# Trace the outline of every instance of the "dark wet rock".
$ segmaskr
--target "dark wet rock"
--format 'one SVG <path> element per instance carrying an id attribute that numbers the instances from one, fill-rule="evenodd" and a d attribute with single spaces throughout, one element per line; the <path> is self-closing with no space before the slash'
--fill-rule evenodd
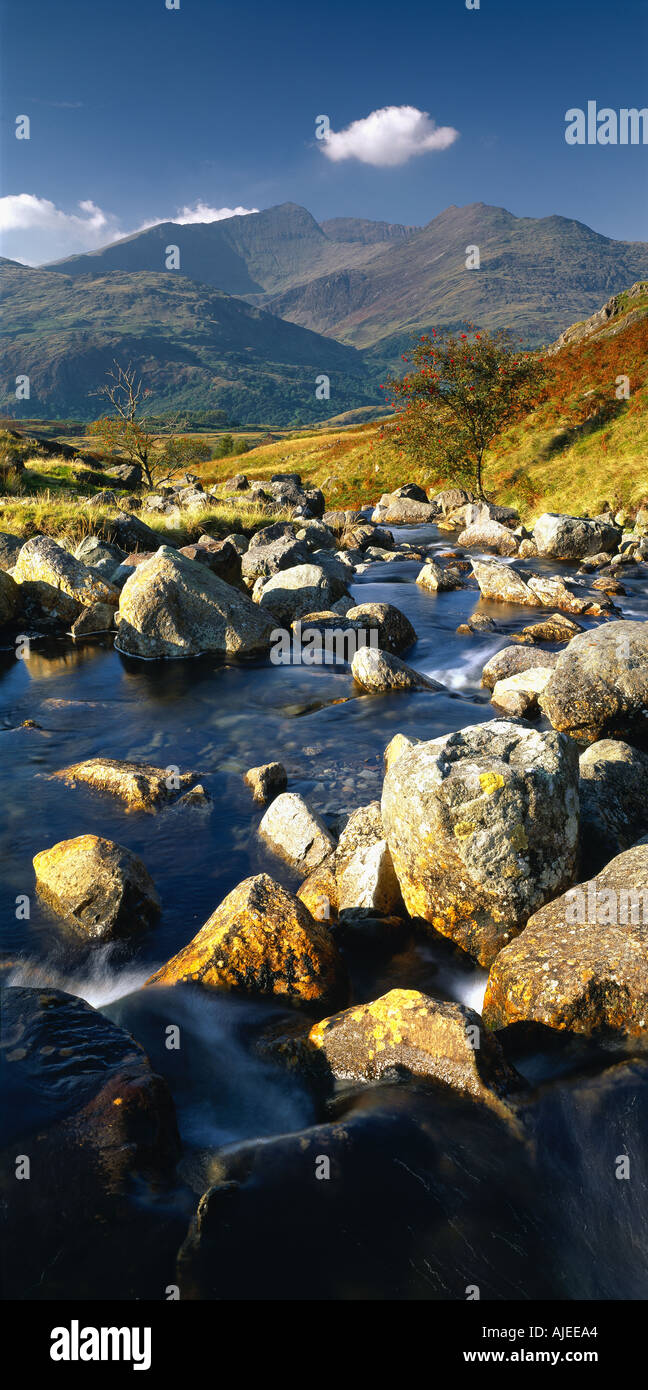
<path id="1" fill-rule="evenodd" d="M 592 743 L 602 738 L 619 737 L 644 746 L 648 743 L 648 623 L 622 620 L 607 623 L 594 630 L 579 634 L 558 657 L 551 680 L 542 695 L 541 706 L 553 726 L 586 743 Z"/>
<path id="2" fill-rule="evenodd" d="M 482 964 L 490 964 L 501 947 L 523 928 L 531 912 L 575 881 L 578 834 L 578 767 L 576 746 L 564 736 L 541 732 L 504 720 L 493 720 L 417 745 L 392 762 L 385 778 L 382 801 L 383 824 L 407 911 L 457 943 Z"/>
<path id="3" fill-rule="evenodd" d="M 210 571 L 231 586 L 239 587 L 241 582 L 241 559 L 237 549 L 229 540 L 217 541 L 208 536 L 202 536 L 195 545 L 189 545 L 179 548 L 178 553 L 205 565 Z"/>
<path id="4" fill-rule="evenodd" d="M 536 667 L 555 666 L 558 654 L 545 651 L 539 651 L 521 646 L 507 646 L 499 651 L 487 662 L 482 671 L 481 685 L 492 690 L 497 682 L 504 680 L 520 672 L 524 672 Z"/>
<path id="5" fill-rule="evenodd" d="M 288 863 L 306 873 L 318 867 L 330 854 L 335 847 L 333 839 L 323 822 L 299 794 L 284 792 L 272 801 L 259 826 L 259 833 L 273 851 Z"/>
<path id="6" fill-rule="evenodd" d="M 563 559 L 580 559 L 601 551 L 617 551 L 622 535 L 622 529 L 609 520 L 601 518 L 589 519 L 562 514 L 545 513 L 536 521 L 533 531 L 533 538 L 540 554 Z"/>
<path id="7" fill-rule="evenodd" d="M 279 762 L 275 761 L 249 769 L 245 774 L 245 781 L 252 789 L 254 800 L 265 805 L 281 792 L 285 791 L 287 784 L 287 775 L 285 767 Z"/>
<path id="8" fill-rule="evenodd" d="M 115 611 L 114 606 L 101 603 L 97 603 L 82 609 L 70 628 L 71 635 L 76 638 L 100 634 L 114 629 Z"/>
<path id="9" fill-rule="evenodd" d="M 347 621 L 359 626 L 360 630 L 377 633 L 378 645 L 381 650 L 397 655 L 409 649 L 417 640 L 417 635 L 411 623 L 404 613 L 396 606 L 388 603 L 369 602 L 359 604 L 349 608 L 346 615 Z"/>
<path id="10" fill-rule="evenodd" d="M 8 624 L 16 619 L 21 611 L 22 605 L 20 587 L 8 573 L 0 568 L 0 627 Z"/>
<path id="11" fill-rule="evenodd" d="M 47 987 L 2 989 L 3 1115 L 2 1203 L 8 1215 L 3 1237 L 3 1261 L 12 1297 L 18 1299 L 159 1297 L 161 1261 L 170 1238 L 166 1192 L 180 1149 L 173 1105 L 166 1082 L 154 1073 L 146 1055 L 131 1036 L 83 1000 Z M 30 1180 L 16 1180 L 17 1154 L 29 1159 Z M 165 1200 L 155 1213 L 155 1190 Z"/>
<path id="12" fill-rule="evenodd" d="M 643 835 L 648 833 L 648 754 L 620 740 L 604 739 L 590 745 L 580 758 L 581 854 L 581 868 L 594 874 L 614 856 L 629 848 Z"/>
<path id="13" fill-rule="evenodd" d="M 636 846 L 613 859 L 598 875 L 544 906 L 530 918 L 524 931 L 499 954 L 491 969 L 484 1005 L 484 1023 L 497 1030 L 513 1023 L 534 1021 L 555 1029 L 588 1034 L 603 1030 L 634 1034 L 645 1030 L 648 1020 L 648 844 Z"/>
<path id="14" fill-rule="evenodd" d="M 315 920 L 301 901 L 264 873 L 247 879 L 230 892 L 192 941 L 147 981 L 147 985 L 172 985 L 181 982 L 192 982 L 206 987 L 282 997 L 285 1001 L 317 1012 L 327 1008 L 330 999 L 347 1001 L 348 985 L 342 960 L 328 928 Z"/>
<path id="15" fill-rule="evenodd" d="M 21 537 L 8 533 L 0 532 L 0 571 L 6 571 L 12 568 L 15 564 L 20 550 L 25 542 L 25 537 Z"/>
<path id="16" fill-rule="evenodd" d="M 123 846 L 94 835 L 87 834 L 63 841 L 33 857 L 37 891 L 55 913 L 86 938 L 99 941 L 125 936 L 154 925 L 160 911 L 160 901 L 150 877 L 141 859 Z"/>
<path id="17" fill-rule="evenodd" d="M 186 657 L 208 652 L 245 656 L 260 654 L 268 650 L 272 624 L 246 594 L 227 584 L 205 566 L 180 555 L 164 545 L 145 562 L 137 567 L 125 583 L 120 600 L 116 646 L 125 654 L 147 658 Z"/>
<path id="18" fill-rule="evenodd" d="M 444 686 L 410 667 L 399 658 L 389 653 L 369 647 L 362 647 L 355 653 L 351 665 L 353 678 L 363 691 L 370 693 L 387 693 L 395 691 L 413 691 L 422 690 L 436 692 L 444 690 Z"/>
<path id="19" fill-rule="evenodd" d="M 176 767 L 159 768 L 151 764 L 97 757 L 67 767 L 53 775 L 72 787 L 80 783 L 99 791 L 116 797 L 124 803 L 129 810 L 144 811 L 155 811 L 168 804 L 182 792 L 187 791 L 198 778 L 193 772 L 181 773 Z"/>

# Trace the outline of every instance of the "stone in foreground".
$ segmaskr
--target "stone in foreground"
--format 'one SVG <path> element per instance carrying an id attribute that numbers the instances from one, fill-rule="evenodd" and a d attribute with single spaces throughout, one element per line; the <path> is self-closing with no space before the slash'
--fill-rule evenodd
<path id="1" fill-rule="evenodd" d="M 591 744 L 580 757 L 580 781 L 581 871 L 594 874 L 614 856 L 630 848 L 643 835 L 648 833 L 648 753 L 632 747 L 620 739 L 604 739 Z"/>
<path id="2" fill-rule="evenodd" d="M 512 645 L 501 649 L 487 662 L 482 671 L 481 685 L 492 690 L 496 684 L 518 674 L 538 667 L 545 668 L 554 666 L 557 660 L 557 653 L 539 651 L 523 646 Z"/>
<path id="3" fill-rule="evenodd" d="M 648 742 L 648 623 L 620 619 L 578 635 L 559 656 L 550 681 L 541 698 L 541 706 L 554 728 L 564 731 L 582 742 L 591 743 L 606 737 L 618 737 L 645 746 Z"/>
<path id="4" fill-rule="evenodd" d="M 333 839 L 323 823 L 298 793 L 283 792 L 271 803 L 259 826 L 259 833 L 273 851 L 288 863 L 306 873 L 316 869 L 331 853 L 335 847 Z"/>
<path id="5" fill-rule="evenodd" d="M 499 1101 L 516 1085 L 516 1075 L 507 1064 L 496 1040 L 483 1028 L 480 1016 L 471 1009 L 460 1004 L 435 1000 L 416 990 L 396 988 L 373 1002 L 350 1008 L 313 1026 L 309 1035 L 309 1043 L 320 1051 L 335 1078 L 373 1081 L 395 1070 L 415 1076 L 437 1080 L 457 1091 L 498 1108 Z"/>
<path id="6" fill-rule="evenodd" d="M 180 773 L 175 767 L 161 768 L 147 764 L 107 758 L 93 758 L 66 768 L 54 775 L 71 787 L 79 783 L 87 784 L 94 789 L 118 797 L 130 810 L 143 811 L 154 811 L 173 800 L 175 796 L 189 789 L 196 781 L 195 773 Z"/>
<path id="7" fill-rule="evenodd" d="M 524 928 L 530 914 L 573 883 L 576 871 L 578 836 L 578 764 L 576 747 L 569 739 L 502 720 L 492 720 L 413 747 L 391 764 L 385 778 L 382 801 L 383 825 L 406 908 L 412 917 L 421 919 L 487 966 L 501 948 Z"/>
<path id="8" fill-rule="evenodd" d="M 273 625 L 246 594 L 226 583 L 201 563 L 189 559 L 167 546 L 162 546 L 130 575 L 122 590 L 117 618 L 118 628 L 115 646 L 125 654 L 147 659 L 191 657 L 208 651 L 244 657 L 264 654 L 268 649 Z"/>
<path id="9" fill-rule="evenodd" d="M 607 1031 L 636 1034 L 648 1027 L 648 844 L 640 844 L 613 859 L 594 879 L 579 885 L 534 914 L 519 937 L 502 951 L 491 969 L 484 1004 L 484 1022 L 496 1030 L 520 1021 L 541 1023 L 551 1028 L 585 1034 Z"/>
<path id="10" fill-rule="evenodd" d="M 442 691 L 444 686 L 410 667 L 397 657 L 374 648 L 365 647 L 358 649 L 353 658 L 351 668 L 354 680 L 365 692 L 376 693 L 423 690 L 432 691 Z"/>
<path id="11" fill-rule="evenodd" d="M 254 800 L 265 805 L 281 792 L 285 791 L 287 784 L 287 774 L 283 765 L 276 761 L 250 768 L 245 774 L 244 780 L 252 789 Z"/>
<path id="12" fill-rule="evenodd" d="M 153 925 L 160 911 L 160 901 L 150 877 L 141 859 L 122 846 L 94 835 L 83 835 L 57 844 L 50 849 L 38 853 L 33 859 L 37 891 L 47 904 L 81 934 L 89 939 L 101 941 L 124 936 Z"/>
<path id="13" fill-rule="evenodd" d="M 214 988 L 281 997 L 288 1002 L 316 1011 L 329 1007 L 329 1000 L 346 1002 L 348 987 L 344 965 L 327 926 L 315 921 L 303 903 L 265 873 L 246 879 L 230 892 L 192 941 L 147 981 L 147 985 L 169 985 L 192 982 Z"/>
<path id="14" fill-rule="evenodd" d="M 380 803 L 375 801 L 351 814 L 340 836 L 335 858 L 339 912 L 356 909 L 372 910 L 381 915 L 388 916 L 402 907 L 400 890 L 383 830 L 380 807 Z"/>
<path id="15" fill-rule="evenodd" d="M 552 667 L 539 665 L 518 673 L 496 682 L 491 698 L 493 704 L 510 715 L 518 717 L 529 717 L 538 713 L 538 698 L 552 676 Z"/>

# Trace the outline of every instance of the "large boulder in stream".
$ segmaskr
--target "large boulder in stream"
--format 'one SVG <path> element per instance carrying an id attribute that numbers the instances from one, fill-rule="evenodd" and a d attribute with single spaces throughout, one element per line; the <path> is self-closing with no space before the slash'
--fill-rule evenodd
<path id="1" fill-rule="evenodd" d="M 354 681 L 367 693 L 387 693 L 399 691 L 424 691 L 438 692 L 446 689 L 443 685 L 419 672 L 392 654 L 367 646 L 358 649 L 352 659 L 351 666 Z"/>
<path id="2" fill-rule="evenodd" d="M 433 522 L 438 513 L 438 508 L 432 505 L 427 501 L 422 501 L 412 497 L 402 496 L 396 493 L 383 495 L 372 513 L 371 519 L 374 523 L 413 525 L 428 524 Z"/>
<path id="3" fill-rule="evenodd" d="M 616 611 L 608 598 L 601 595 L 599 599 L 581 597 L 570 589 L 560 576 L 521 574 L 512 566 L 494 560 L 484 561 L 472 560 L 472 568 L 483 598 L 487 600 L 532 607 L 549 607 L 577 614 L 584 614 L 591 617 L 599 617 Z"/>
<path id="4" fill-rule="evenodd" d="M 181 982 L 194 983 L 211 988 L 274 996 L 318 1014 L 347 1002 L 348 984 L 344 964 L 327 926 L 314 920 L 304 903 L 264 873 L 246 879 L 230 892 L 189 944 L 148 979 L 147 985 L 174 985 Z"/>
<path id="5" fill-rule="evenodd" d="M 49 987 L 34 989 L 18 987 L 2 989 L 2 1153 L 0 1195 L 7 1218 L 3 1235 L 4 1294 L 16 1299 L 161 1298 L 160 1263 L 173 1249 L 166 1192 L 180 1149 L 173 1104 L 166 1082 L 153 1072 L 148 1058 L 131 1036 L 83 1000 Z"/>
<path id="6" fill-rule="evenodd" d="M 481 677 L 481 685 L 492 690 L 496 683 L 535 668 L 554 667 L 557 660 L 557 653 L 536 650 L 521 646 L 512 646 L 503 647 L 484 666 Z"/>
<path id="7" fill-rule="evenodd" d="M 576 746 L 565 736 L 540 732 L 506 720 L 492 720 L 412 747 L 391 763 L 385 778 L 382 800 L 383 825 L 407 911 L 459 945 L 482 964 L 489 965 L 503 946 L 523 929 L 531 913 L 573 883 L 576 874 L 578 839 L 578 762 Z"/>
<path id="8" fill-rule="evenodd" d="M 150 877 L 141 859 L 126 848 L 106 839 L 88 834 L 57 843 L 51 849 L 39 852 L 33 859 L 37 891 L 47 904 L 72 927 L 87 939 L 98 941 L 124 936 L 153 925 L 160 912 L 160 901 Z"/>
<path id="9" fill-rule="evenodd" d="M 483 1013 L 487 1026 L 497 1030 L 518 1022 L 536 1022 L 554 1029 L 590 1034 L 603 1030 L 632 1034 L 644 1032 L 648 1023 L 648 843 L 635 846 L 612 860 L 595 878 L 581 884 L 543 907 L 531 917 L 522 933 L 499 954 L 490 972 Z"/>
<path id="10" fill-rule="evenodd" d="M 287 628 L 295 620 L 309 613 L 330 609 L 335 601 L 341 598 L 346 591 L 349 575 L 348 571 L 330 572 L 323 564 L 303 563 L 280 571 L 267 580 L 258 579 L 254 586 L 253 597 L 261 612 L 272 624 L 283 623 Z"/>
<path id="11" fill-rule="evenodd" d="M 193 787 L 197 780 L 196 773 L 181 773 L 174 765 L 163 769 L 149 764 L 107 758 L 97 757 L 67 767 L 53 775 L 72 787 L 80 783 L 117 797 L 130 810 L 151 812 L 171 803 L 177 796 Z"/>
<path id="12" fill-rule="evenodd" d="M 603 552 L 613 553 L 617 551 L 622 538 L 622 529 L 605 516 L 592 519 L 573 516 L 565 514 L 543 513 L 533 527 L 533 538 L 539 554 L 567 560 L 580 559 Z"/>
<path id="13" fill-rule="evenodd" d="M 478 519 L 465 527 L 457 538 L 457 545 L 467 548 L 482 549 L 492 551 L 503 556 L 511 556 L 516 554 L 518 550 L 518 540 L 511 530 L 492 518 L 485 516 Z"/>
<path id="14" fill-rule="evenodd" d="M 559 656 L 551 678 L 541 698 L 541 706 L 554 728 L 567 732 L 575 739 L 587 743 L 610 737 L 618 737 L 643 746 L 648 745 L 648 623 L 620 619 L 576 636 Z"/>
<path id="15" fill-rule="evenodd" d="M 594 874 L 614 856 L 631 847 L 643 835 L 648 834 L 648 753 L 632 747 L 622 740 L 604 739 L 589 745 L 579 759 L 580 779 L 581 869 Z"/>
<path id="16" fill-rule="evenodd" d="M 247 595 L 226 583 L 204 565 L 179 554 L 176 550 L 163 545 L 131 574 L 122 589 L 117 618 L 118 630 L 115 645 L 125 654 L 142 658 L 187 657 L 209 652 L 246 657 L 262 654 L 269 648 L 272 624 Z"/>

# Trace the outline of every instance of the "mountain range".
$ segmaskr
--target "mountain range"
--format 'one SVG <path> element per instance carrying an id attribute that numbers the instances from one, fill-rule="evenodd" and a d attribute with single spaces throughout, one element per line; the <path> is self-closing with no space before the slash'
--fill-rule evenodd
<path id="1" fill-rule="evenodd" d="M 586 317 L 611 295 L 648 276 L 648 243 L 614 241 L 566 217 L 518 218 L 506 210 L 481 203 L 447 209 L 422 228 L 358 218 L 334 218 L 319 224 L 305 208 L 288 203 L 267 210 L 204 224 L 159 223 L 99 249 L 35 269 L 3 262 L 5 314 L 2 332 L 9 382 L 2 402 L 4 410 L 19 415 L 11 389 L 12 376 L 28 371 L 33 383 L 28 413 L 75 415 L 87 420 L 98 408 L 90 399 L 114 359 L 132 361 L 146 379 L 152 411 L 223 408 L 244 423 L 306 423 L 382 401 L 377 384 L 394 368 L 414 333 L 471 322 L 481 328 L 509 328 L 530 346 L 551 342 L 576 318 Z M 330 398 L 317 399 L 314 379 L 322 373 L 330 377 Z M 180 269 L 165 269 L 169 246 L 179 248 Z"/>

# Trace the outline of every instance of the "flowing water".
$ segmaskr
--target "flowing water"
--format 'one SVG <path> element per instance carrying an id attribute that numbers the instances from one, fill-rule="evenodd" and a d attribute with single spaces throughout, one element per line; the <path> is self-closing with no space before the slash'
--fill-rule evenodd
<path id="1" fill-rule="evenodd" d="M 419 636 L 405 660 L 447 686 L 447 693 L 358 696 L 348 667 L 223 663 L 210 656 L 182 662 L 140 662 L 117 654 L 110 638 L 34 640 L 29 660 L 17 660 L 13 650 L 0 652 L 0 753 L 3 809 L 0 849 L 2 860 L 3 981 L 8 984 L 50 984 L 82 997 L 130 1030 L 172 1086 L 185 1152 L 203 1155 L 243 1140 L 298 1131 L 323 1119 L 311 1094 L 293 1075 L 259 1059 L 249 1042 L 273 1014 L 272 1004 L 177 989 L 171 1017 L 183 1027 L 182 1052 L 167 1052 L 162 1041 L 170 1009 L 166 991 L 139 991 L 146 977 L 192 937 L 226 894 L 247 875 L 264 870 L 293 888 L 300 880 L 265 850 L 256 833 L 262 811 L 255 806 L 241 776 L 250 766 L 279 758 L 287 768 L 290 790 L 302 793 L 316 810 L 331 819 L 381 796 L 384 747 L 397 731 L 423 740 L 494 717 L 489 692 L 479 687 L 482 666 L 537 611 L 481 602 L 478 609 L 497 620 L 499 630 L 459 637 L 454 630 L 475 611 L 476 590 L 429 594 L 414 584 L 420 562 L 373 563 L 351 587 L 356 602 L 388 601 L 403 609 Z M 640 1122 L 646 1113 L 646 1074 L 617 1067 L 599 1079 L 602 1063 L 618 1061 L 619 1052 L 593 1061 L 586 1047 L 547 1047 L 522 1039 L 513 1059 L 537 1097 L 530 1123 L 550 1225 L 551 1272 L 545 1297 L 645 1297 L 646 1236 L 638 1218 L 647 1183 L 638 1160 L 633 1183 L 615 1183 L 610 1174 L 614 1154 L 639 1151 Z M 143 858 L 163 901 L 159 926 L 133 944 L 82 946 L 33 892 L 32 856 L 58 841 L 89 832 L 123 843 Z M 394 954 L 361 952 L 349 960 L 356 1000 L 369 1000 L 397 984 L 480 1008 L 486 975 L 444 939 L 411 935 L 400 938 Z M 80 787 L 68 789 L 50 775 L 72 763 L 98 754 L 196 771 L 210 798 L 207 807 L 175 806 L 153 815 L 126 812 L 119 801 Z M 531 1271 L 543 1233 L 526 1234 L 523 1223 L 504 1239 L 493 1277 L 493 1297 L 533 1296 Z M 428 1250 L 414 1260 L 414 1285 L 399 1284 L 396 1296 L 448 1297 L 447 1267 L 463 1267 L 451 1243 L 444 1270 L 432 1276 Z M 648 619 L 646 583 L 630 579 L 619 603 L 624 617 Z M 489 1130 L 482 1140 L 502 1183 L 498 1212 L 508 1205 L 506 1162 Z M 431 527 L 398 529 L 397 538 L 447 549 L 451 542 Z M 390 1088 L 374 1086 L 353 1103 L 384 1102 Z M 26 893 L 31 901 L 29 921 L 16 916 L 16 899 Z M 532 561 L 528 568 L 574 573 L 576 567 Z M 374 1297 L 392 1291 L 388 1276 L 369 1293 Z M 446 1128 L 452 1103 L 437 1099 Z M 401 1087 L 394 1113 L 405 1103 Z M 588 1080 L 573 1078 L 585 1066 Z M 490 1229 L 499 1219 L 489 1208 Z"/>

